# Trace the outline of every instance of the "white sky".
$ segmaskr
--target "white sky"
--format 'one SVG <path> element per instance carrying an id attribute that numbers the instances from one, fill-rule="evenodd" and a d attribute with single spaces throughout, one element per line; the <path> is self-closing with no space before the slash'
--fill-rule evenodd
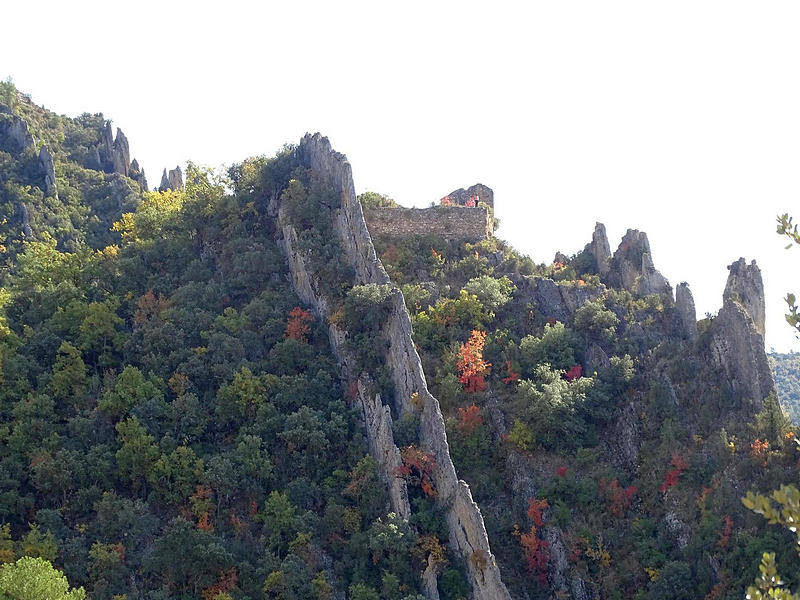
<path id="1" fill-rule="evenodd" d="M 777 213 L 799 211 L 800 119 L 800 2 L 684 1 L 374 2 L 98 2 L 39 1 L 34 3 L 6 2 L 0 14 L 0 79 L 8 76 L 37 102 L 59 113 L 102 112 L 124 130 L 152 185 L 158 185 L 162 168 L 189 160 L 213 166 L 235 163 L 252 154 L 269 154 L 308 131 L 322 131 L 352 162 L 357 189 L 384 192 L 405 205 L 425 205 L 454 189 L 481 182 L 494 188 L 501 236 L 539 262 L 549 262 L 557 250 L 574 254 L 589 240 L 596 220 L 605 222 L 613 251 L 628 227 L 647 231 L 656 265 L 673 284 L 689 281 L 700 316 L 719 310 L 728 264 L 742 256 L 761 265 L 767 292 L 767 348 L 800 350 L 800 345 L 783 319 L 783 297 L 790 288 L 800 293 L 800 247 L 789 252 L 774 231 Z"/>

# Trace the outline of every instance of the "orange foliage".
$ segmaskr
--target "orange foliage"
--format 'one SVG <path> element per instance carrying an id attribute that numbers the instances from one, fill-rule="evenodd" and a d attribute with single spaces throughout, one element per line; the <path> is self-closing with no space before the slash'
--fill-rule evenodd
<path id="1" fill-rule="evenodd" d="M 465 408 L 458 407 L 459 417 L 458 429 L 466 435 L 472 435 L 478 426 L 483 425 L 483 419 L 480 413 L 479 407 L 473 404 Z"/>
<path id="2" fill-rule="evenodd" d="M 510 360 L 506 360 L 506 364 L 507 376 L 503 380 L 504 383 L 509 384 L 515 382 L 519 377 L 519 373 L 514 371 L 511 366 Z"/>
<path id="3" fill-rule="evenodd" d="M 486 389 L 485 377 L 490 373 L 491 364 L 483 360 L 482 354 L 485 342 L 486 332 L 473 330 L 469 340 L 462 345 L 458 353 L 457 370 L 459 382 L 462 384 L 467 392 L 480 392 Z"/>
<path id="4" fill-rule="evenodd" d="M 616 479 L 614 479 L 606 485 L 601 479 L 600 489 L 604 491 L 609 502 L 609 509 L 612 514 L 617 517 L 622 517 L 630 506 L 632 502 L 633 497 L 638 490 L 636 486 L 630 486 L 626 488 L 622 488 Z"/>
<path id="5" fill-rule="evenodd" d="M 718 546 L 722 548 L 727 548 L 730 538 L 732 531 L 732 520 L 730 515 L 726 515 L 724 519 L 724 527 L 722 532 L 718 541 Z"/>
<path id="6" fill-rule="evenodd" d="M 435 497 L 436 493 L 433 483 L 432 474 L 436 466 L 436 462 L 432 454 L 423 451 L 417 448 L 412 444 L 401 451 L 403 463 L 395 469 L 395 476 L 404 478 L 410 483 L 420 486 L 425 494 L 430 497 Z"/>
<path id="7" fill-rule="evenodd" d="M 155 296 L 150 289 L 144 295 L 140 297 L 137 303 L 133 319 L 135 325 L 142 325 L 152 320 L 160 317 L 164 310 L 170 306 L 169 300 L 165 298 L 161 295 Z"/>
<path id="8" fill-rule="evenodd" d="M 762 466 L 766 466 L 767 462 L 767 455 L 769 448 L 769 442 L 765 440 L 764 442 L 757 438 L 750 446 L 751 448 L 751 456 L 760 462 Z"/>
<path id="9" fill-rule="evenodd" d="M 537 499 L 533 498 L 529 500 L 528 507 L 526 512 L 527 516 L 531 519 L 536 527 L 541 527 L 543 524 L 543 518 L 542 511 L 548 508 L 549 505 L 546 499 Z"/>
<path id="10" fill-rule="evenodd" d="M 203 600 L 213 600 L 222 594 L 226 594 L 238 585 L 238 574 L 235 567 L 221 573 L 216 583 L 203 591 L 202 594 Z"/>
<path id="11" fill-rule="evenodd" d="M 308 334 L 311 332 L 308 323 L 314 320 L 312 313 L 299 307 L 295 307 L 290 311 L 284 335 L 287 339 L 294 339 L 303 342 L 307 342 Z"/>

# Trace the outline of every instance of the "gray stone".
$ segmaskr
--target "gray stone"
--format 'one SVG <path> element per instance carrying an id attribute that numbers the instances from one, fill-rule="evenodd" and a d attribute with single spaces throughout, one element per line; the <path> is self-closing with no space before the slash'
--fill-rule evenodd
<path id="1" fill-rule="evenodd" d="M 26 237 L 33 239 L 33 232 L 30 223 L 30 217 L 29 212 L 27 206 L 24 202 L 19 202 L 18 207 L 21 217 L 22 225 L 22 229 Z"/>
<path id="2" fill-rule="evenodd" d="M 690 340 L 695 340 L 698 334 L 695 304 L 687 282 L 682 282 L 676 287 L 675 298 L 676 310 L 678 318 L 678 324 L 681 335 Z"/>
<path id="3" fill-rule="evenodd" d="M 716 365 L 722 369 L 733 400 L 751 406 L 754 411 L 762 408 L 763 398 L 776 391 L 765 353 L 763 336 L 759 333 L 752 318 L 741 304 L 730 295 L 725 301 L 722 308 L 712 323 L 712 334 L 710 348 L 712 359 Z"/>
<path id="4" fill-rule="evenodd" d="M 43 145 L 40 149 L 38 157 L 41 168 L 44 174 L 45 196 L 57 196 L 54 162 L 52 155 L 47 146 Z"/>
<path id="5" fill-rule="evenodd" d="M 184 187 L 183 176 L 180 166 L 176 166 L 176 168 L 168 171 L 164 169 L 161 180 L 161 184 L 158 190 L 163 192 L 168 190 L 172 190 L 176 191 L 183 190 Z"/>
<path id="6" fill-rule="evenodd" d="M 510 599 L 491 551 L 481 513 L 466 483 L 458 480 L 449 452 L 443 419 L 438 402 L 428 391 L 420 359 L 411 338 L 411 322 L 401 293 L 397 289 L 390 297 L 391 309 L 384 331 L 390 344 L 386 360 L 394 386 L 394 404 L 399 415 L 412 410 L 420 416 L 420 447 L 434 456 L 436 467 L 432 475 L 437 502 L 444 512 L 452 551 L 460 555 L 466 564 L 474 598 L 481 600 Z M 330 219 L 341 246 L 341 258 L 352 267 L 354 274 L 353 284 L 388 284 L 390 280 L 376 256 L 359 203 L 356 198 L 350 165 L 345 156 L 333 151 L 328 139 L 317 134 L 304 136 L 296 151 L 296 156 L 301 165 L 311 169 L 339 194 L 340 201 L 337 207 L 320 207 Z M 277 216 L 282 235 L 281 244 L 288 258 L 293 285 L 300 298 L 313 306 L 320 317 L 327 320 L 330 301 L 322 294 L 314 273 L 310 271 L 306 258 L 297 251 L 297 237 L 286 210 L 276 193 L 270 200 L 269 211 Z M 390 470 L 392 450 L 391 427 L 377 426 L 365 421 L 371 454 L 379 462 L 387 480 L 396 478 Z M 348 355 L 344 342 L 346 334 L 328 322 L 330 341 L 346 381 L 361 380 L 361 375 L 352 372 L 354 363 Z M 388 407 L 378 407 L 374 396 L 375 406 L 374 415 L 382 411 L 389 417 Z M 384 459 L 374 453 L 380 443 L 388 458 Z M 358 393 L 362 407 L 369 406 L 370 399 Z"/>
<path id="7" fill-rule="evenodd" d="M 12 153 L 20 153 L 34 145 L 35 141 L 29 130 L 27 122 L 19 116 L 4 114 L 0 119 L 0 148 L 4 149 Z"/>
<path id="8" fill-rule="evenodd" d="M 639 295 L 672 293 L 668 282 L 660 272 L 656 270 L 653 263 L 648 239 L 646 233 L 628 228 L 612 258 L 605 279 L 612 287 L 620 287 Z"/>
<path id="9" fill-rule="evenodd" d="M 729 266 L 729 274 L 723 296 L 723 301 L 729 298 L 736 300 L 745 310 L 753 321 L 757 332 L 763 336 L 765 332 L 765 300 L 763 283 L 760 271 L 754 260 L 748 265 L 743 257 Z"/>
<path id="10" fill-rule="evenodd" d="M 592 240 L 584 249 L 593 255 L 596 261 L 598 273 L 603 278 L 608 272 L 611 259 L 611 251 L 604 224 L 597 222 L 592 236 Z"/>
<path id="11" fill-rule="evenodd" d="M 130 164 L 129 175 L 132 179 L 138 183 L 143 191 L 148 191 L 148 185 L 144 169 L 140 167 L 138 161 L 134 158 Z"/>
<path id="12" fill-rule="evenodd" d="M 130 158 L 129 143 L 123 132 L 118 127 L 116 137 L 113 144 L 112 155 L 112 159 L 113 171 L 122 175 L 129 176 Z"/>
<path id="13" fill-rule="evenodd" d="M 477 202 L 481 202 L 486 204 L 493 209 L 494 201 L 493 190 L 487 186 L 480 183 L 478 183 L 466 189 L 460 188 L 453 191 L 445 197 L 451 202 L 456 205 L 462 206 L 471 205 L 477 198 Z"/>

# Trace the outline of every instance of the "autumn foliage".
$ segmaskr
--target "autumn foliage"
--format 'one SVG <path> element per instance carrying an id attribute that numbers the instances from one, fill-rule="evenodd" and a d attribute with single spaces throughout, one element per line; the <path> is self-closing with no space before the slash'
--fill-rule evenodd
<path id="1" fill-rule="evenodd" d="M 458 380 L 467 392 L 480 392 L 486 390 L 485 378 L 490 372 L 491 363 L 484 361 L 482 354 L 485 343 L 486 332 L 473 330 L 469 340 L 462 345 L 458 352 L 457 367 Z"/>
<path id="2" fill-rule="evenodd" d="M 566 380 L 570 382 L 576 379 L 581 377 L 582 373 L 582 365 L 576 365 L 567 370 L 564 376 Z"/>
<path id="3" fill-rule="evenodd" d="M 685 458 L 678 454 L 673 454 L 670 464 L 673 468 L 666 474 L 665 479 L 660 488 L 661 493 L 665 493 L 670 488 L 676 485 L 680 476 L 688 467 L 688 463 Z"/>
<path id="4" fill-rule="evenodd" d="M 604 492 L 608 501 L 611 514 L 617 517 L 622 517 L 630 506 L 633 498 L 638 490 L 637 486 L 629 486 L 623 489 L 619 484 L 617 479 L 613 479 L 609 484 L 601 479 L 599 489 Z"/>
<path id="5" fill-rule="evenodd" d="M 755 459 L 760 462 L 762 466 L 766 466 L 767 462 L 767 455 L 769 448 L 769 442 L 765 440 L 764 442 L 757 438 L 750 444 L 751 450 L 751 456 Z"/>
<path id="6" fill-rule="evenodd" d="M 543 518 L 542 511 L 549 507 L 546 500 L 530 499 L 526 515 L 534 522 L 528 533 L 517 533 L 523 552 L 527 568 L 537 579 L 540 585 L 545 585 L 547 581 L 547 567 L 550 557 L 549 544 L 538 537 L 538 528 L 543 525 Z"/>
<path id="7" fill-rule="evenodd" d="M 509 360 L 506 360 L 506 368 L 507 376 L 502 381 L 507 384 L 513 383 L 517 381 L 519 377 L 519 373 L 514 371 Z"/>
<path id="8" fill-rule="evenodd" d="M 404 478 L 410 483 L 420 486 L 425 494 L 430 497 L 435 497 L 436 493 L 433 485 L 432 474 L 436 466 L 435 458 L 432 455 L 417 448 L 413 444 L 403 449 L 401 454 L 403 462 L 395 471 L 395 476 Z"/>
<path id="9" fill-rule="evenodd" d="M 295 307 L 290 311 L 284 335 L 287 338 L 297 340 L 303 342 L 307 342 L 310 328 L 308 324 L 314 320 L 312 313 L 299 307 Z"/>
<path id="10" fill-rule="evenodd" d="M 459 417 L 458 428 L 460 432 L 466 435 L 472 435 L 478 426 L 483 425 L 483 419 L 480 413 L 480 409 L 477 405 L 473 404 L 465 408 L 458 407 Z"/>

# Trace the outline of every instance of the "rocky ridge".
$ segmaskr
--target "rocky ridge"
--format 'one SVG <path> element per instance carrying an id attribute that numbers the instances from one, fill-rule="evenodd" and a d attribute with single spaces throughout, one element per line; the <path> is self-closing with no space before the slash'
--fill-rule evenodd
<path id="1" fill-rule="evenodd" d="M 385 362 L 391 371 L 395 392 L 394 403 L 397 415 L 412 411 L 420 415 L 420 441 L 422 449 L 432 454 L 437 464 L 432 476 L 439 504 L 445 511 L 450 543 L 465 561 L 474 597 L 479 600 L 510 598 L 490 549 L 483 519 L 466 483 L 458 479 L 449 452 L 443 419 L 438 402 L 428 391 L 420 359 L 411 338 L 411 323 L 401 292 L 395 288 L 390 296 L 391 310 L 384 329 L 390 344 Z M 376 256 L 354 188 L 351 168 L 345 156 L 332 150 L 328 139 L 316 134 L 305 136 L 296 150 L 296 156 L 301 165 L 312 170 L 340 194 L 341 207 L 330 211 L 334 230 L 339 238 L 344 260 L 354 269 L 354 284 L 391 284 L 390 280 Z M 410 511 L 405 483 L 392 475 L 400 462 L 400 455 L 392 436 L 390 408 L 383 404 L 379 394 L 370 393 L 369 377 L 352 372 L 353 362 L 344 347 L 346 332 L 328 321 L 329 336 L 333 350 L 343 369 L 344 379 L 357 383 L 357 401 L 363 411 L 370 451 L 384 471 L 393 509 L 401 515 Z M 318 315 L 327 322 L 330 302 L 319 291 L 319 286 L 305 259 L 296 249 L 297 234 L 278 198 L 272 198 L 271 211 L 277 217 L 283 237 L 281 242 L 288 258 L 294 286 L 299 296 L 314 307 Z M 432 573 L 426 572 L 423 578 L 427 598 L 437 598 L 436 586 L 431 584 Z"/>

